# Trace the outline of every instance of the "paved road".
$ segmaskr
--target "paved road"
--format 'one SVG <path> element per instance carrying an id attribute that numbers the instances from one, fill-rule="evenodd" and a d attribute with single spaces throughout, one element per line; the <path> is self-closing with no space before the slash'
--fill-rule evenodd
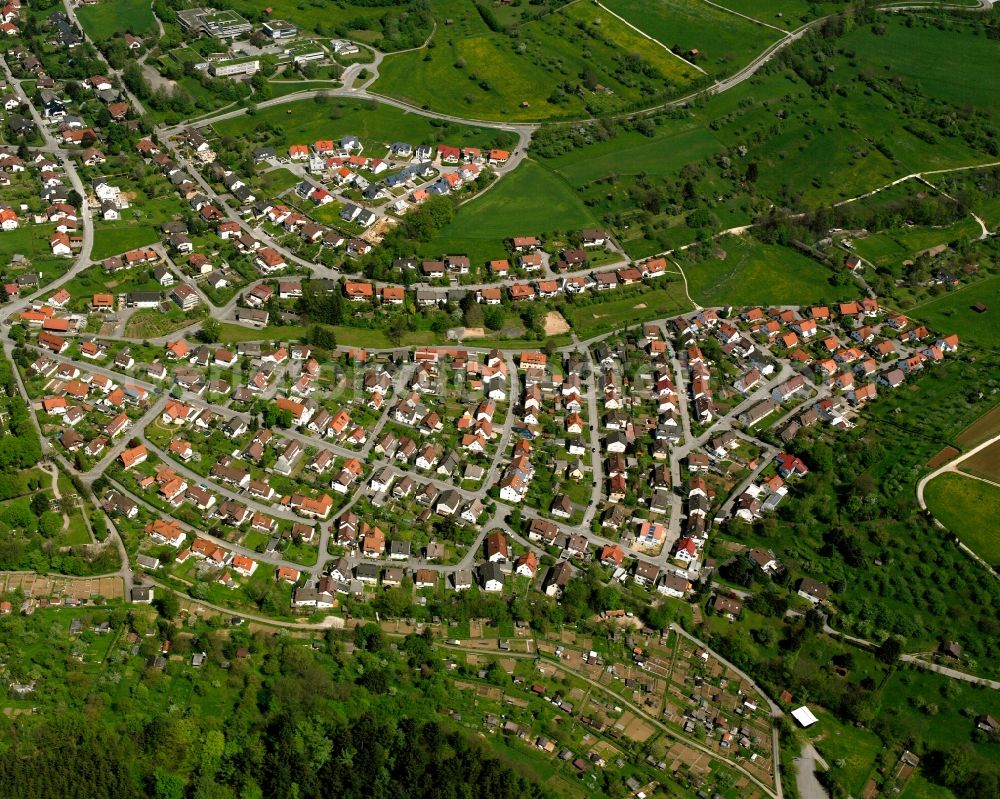
<path id="1" fill-rule="evenodd" d="M 799 756 L 792 761 L 796 771 L 796 786 L 800 799 L 829 799 L 829 795 L 818 780 L 815 773 L 818 765 L 825 770 L 829 768 L 827 764 L 811 744 L 806 744 L 802 749 Z"/>

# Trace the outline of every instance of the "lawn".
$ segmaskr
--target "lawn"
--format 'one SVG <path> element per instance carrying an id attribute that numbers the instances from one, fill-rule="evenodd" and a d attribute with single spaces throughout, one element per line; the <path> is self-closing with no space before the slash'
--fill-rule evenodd
<path id="1" fill-rule="evenodd" d="M 43 285 L 62 274 L 72 266 L 73 259 L 52 256 L 48 241 L 54 226 L 50 225 L 26 225 L 13 231 L 0 232 L 0 266 L 11 279 L 23 273 L 8 266 L 13 255 L 22 254 L 30 260 L 33 271 L 43 271 Z"/>
<path id="2" fill-rule="evenodd" d="M 77 16 L 86 33 L 95 41 L 102 41 L 126 33 L 141 36 L 158 31 L 150 3 L 145 0 L 101 0 L 99 4 L 79 7 Z"/>
<path id="3" fill-rule="evenodd" d="M 963 286 L 927 302 L 911 307 L 907 312 L 914 318 L 924 321 L 940 333 L 946 334 L 957 333 L 961 341 L 991 347 L 1000 346 L 1000 326 L 994 317 L 1000 312 L 1000 276 L 995 276 Z M 981 315 L 971 308 L 978 303 L 984 303 L 989 310 Z"/>
<path id="4" fill-rule="evenodd" d="M 820 753 L 831 767 L 838 782 L 853 796 L 860 796 L 865 783 L 875 764 L 876 759 L 884 746 L 880 738 L 869 730 L 842 723 L 831 714 L 820 708 L 813 708 L 820 722 L 809 729 L 809 735 L 815 735 L 813 742 Z M 843 762 L 843 766 L 835 766 L 836 761 Z"/>
<path id="5" fill-rule="evenodd" d="M 445 253 L 465 253 L 476 264 L 495 258 L 508 258 L 502 241 L 514 235 L 537 235 L 550 232 L 576 230 L 595 225 L 598 220 L 563 179 L 530 160 L 525 160 L 516 170 L 502 178 L 482 196 L 460 207 L 451 223 L 439 231 L 433 240 L 421 248 L 429 256 L 438 256 Z"/>
<path id="6" fill-rule="evenodd" d="M 84 305 L 89 302 L 93 294 L 107 292 L 118 294 L 136 291 L 161 291 L 162 287 L 153 277 L 151 268 L 138 268 L 112 276 L 104 273 L 100 266 L 95 265 L 85 270 L 63 286 L 74 300 L 82 300 Z"/>
<path id="7" fill-rule="evenodd" d="M 117 222 L 96 222 L 95 227 L 94 243 L 91 258 L 97 262 L 110 256 L 119 254 L 138 247 L 155 243 L 160 240 L 160 233 L 155 227 L 124 221 Z"/>
<path id="8" fill-rule="evenodd" d="M 257 183 L 264 194 L 269 197 L 275 196 L 295 186 L 300 182 L 300 178 L 288 169 L 284 168 L 278 168 L 264 173 L 257 178 Z"/>
<path id="9" fill-rule="evenodd" d="M 833 301 L 840 298 L 840 293 L 829 281 L 831 271 L 819 263 L 793 250 L 780 246 L 762 244 L 746 238 L 727 237 L 718 242 L 727 255 L 724 259 L 713 258 L 685 268 L 691 295 L 696 302 L 705 306 L 791 304 L 807 304 Z"/>
<path id="10" fill-rule="evenodd" d="M 442 122 L 372 101 L 326 98 L 321 102 L 301 100 L 275 105 L 257 112 L 221 121 L 214 126 L 219 135 L 246 138 L 273 146 L 280 152 L 286 152 L 289 144 L 302 143 L 310 144 L 319 139 L 336 139 L 349 134 L 357 135 L 365 146 L 365 155 L 373 157 L 384 156 L 387 145 L 397 141 L 434 144 L 446 142 L 454 146 L 489 146 L 498 135 L 496 131 Z"/>
<path id="11" fill-rule="evenodd" d="M 698 55 L 693 61 L 698 67 L 714 75 L 732 74 L 781 37 L 781 33 L 699 0 L 605 0 L 604 5 L 669 48 L 676 48 L 684 54 L 697 49 Z"/>
<path id="12" fill-rule="evenodd" d="M 968 546 L 994 567 L 1000 567 L 1000 524 L 997 519 L 996 510 L 1000 505 L 1000 489 L 978 480 L 951 473 L 945 473 L 932 480 L 925 488 L 925 498 L 929 509 L 934 516 Z"/>

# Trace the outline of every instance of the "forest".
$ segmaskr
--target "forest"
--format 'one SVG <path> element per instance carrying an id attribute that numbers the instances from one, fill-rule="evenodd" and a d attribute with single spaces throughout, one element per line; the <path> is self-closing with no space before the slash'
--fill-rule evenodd
<path id="1" fill-rule="evenodd" d="M 0 756 L 0 796 L 24 799 L 126 799 L 143 796 L 158 799 L 312 798 L 334 795 L 345 798 L 544 799 L 548 795 L 491 754 L 486 747 L 434 713 L 435 706 L 447 700 L 442 663 L 435 655 L 428 637 L 414 635 L 392 645 L 375 625 L 358 627 L 351 643 L 329 635 L 325 644 L 310 648 L 297 638 L 202 628 L 195 637 L 161 618 L 158 629 L 149 627 L 148 617 L 119 608 L 112 612 L 112 622 L 172 638 L 181 661 L 197 646 L 227 665 L 210 684 L 196 682 L 195 691 L 214 712 L 190 712 L 181 699 L 171 700 L 174 689 L 182 692 L 191 672 L 175 661 L 165 669 L 115 669 L 115 679 L 97 679 L 76 666 L 67 667 L 56 650 L 67 645 L 59 624 L 53 624 L 45 654 L 38 656 L 53 672 L 71 669 L 58 679 L 73 683 L 73 689 L 42 677 L 40 713 L 2 722 L 4 746 Z M 0 625 L 0 641 L 4 646 L 29 624 L 15 617 Z M 160 643 L 148 637 L 137 648 L 139 657 L 156 651 Z M 27 645 L 37 643 L 35 631 L 28 630 Z M 353 658 L 344 652 L 356 645 Z"/>

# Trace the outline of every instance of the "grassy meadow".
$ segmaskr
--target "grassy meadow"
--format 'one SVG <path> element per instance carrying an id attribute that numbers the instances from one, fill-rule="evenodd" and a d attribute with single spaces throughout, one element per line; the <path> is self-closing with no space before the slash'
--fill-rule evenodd
<path id="1" fill-rule="evenodd" d="M 713 258 L 684 268 L 691 296 L 698 303 L 707 306 L 735 305 L 800 304 L 831 302 L 843 296 L 829 282 L 831 271 L 816 261 L 788 248 L 763 244 L 739 237 L 725 237 L 718 242 L 718 247 L 725 252 L 725 258 Z"/>
<path id="2" fill-rule="evenodd" d="M 451 223 L 438 232 L 433 240 L 420 248 L 428 257 L 457 252 L 466 253 L 475 264 L 491 259 L 507 257 L 504 240 L 514 235 L 536 235 L 549 232 L 575 230 L 596 224 L 597 220 L 563 179 L 527 159 L 512 173 L 504 177 L 481 197 L 460 207 Z"/>
<path id="3" fill-rule="evenodd" d="M 925 488 L 925 498 L 929 509 L 934 516 L 968 546 L 994 567 L 1000 566 L 1000 525 L 997 521 L 995 509 L 1000 506 L 1000 488 L 975 479 L 952 473 L 945 473 L 932 480 Z"/>
<path id="4" fill-rule="evenodd" d="M 957 333 L 961 341 L 992 348 L 1000 346 L 1000 326 L 996 322 L 996 314 L 1000 312 L 1000 276 L 995 276 L 964 285 L 960 288 L 946 293 L 932 300 L 910 308 L 908 312 L 913 318 L 922 320 L 941 333 Z M 986 304 L 988 310 L 982 314 L 975 311 L 972 306 L 978 303 Z"/>
<path id="5" fill-rule="evenodd" d="M 77 16 L 86 33 L 96 41 L 102 41 L 127 32 L 137 36 L 156 33 L 158 29 L 150 3 L 145 0 L 102 0 L 97 4 L 78 7 Z"/>
<path id="6" fill-rule="evenodd" d="M 435 109 L 483 119 L 528 120 L 563 118 L 650 102 L 689 86 L 701 74 L 664 50 L 654 46 L 640 33 L 594 4 L 576 3 L 538 20 L 509 28 L 510 35 L 491 31 L 471 0 L 431 0 L 438 23 L 433 48 L 394 55 L 384 61 L 373 90 Z M 629 58 L 636 52 L 656 74 L 643 74 Z"/>

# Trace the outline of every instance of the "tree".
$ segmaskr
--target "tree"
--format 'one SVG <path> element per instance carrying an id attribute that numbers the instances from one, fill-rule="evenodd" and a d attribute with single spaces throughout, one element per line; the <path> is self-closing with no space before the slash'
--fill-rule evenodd
<path id="1" fill-rule="evenodd" d="M 156 594 L 154 602 L 159 613 L 167 619 L 172 619 L 176 618 L 180 610 L 180 604 L 179 599 L 173 591 L 162 590 Z"/>
<path id="2" fill-rule="evenodd" d="M 398 315 L 393 317 L 387 330 L 387 335 L 394 346 L 398 347 L 401 342 L 403 333 L 406 331 L 406 323 L 403 317 Z"/>
<path id="3" fill-rule="evenodd" d="M 219 341 L 221 336 L 221 324 L 218 320 L 211 318 L 207 318 L 203 323 L 196 334 L 196 339 L 204 343 L 214 343 Z"/>
<path id="4" fill-rule="evenodd" d="M 31 509 L 36 517 L 40 517 L 50 509 L 50 502 L 48 497 L 43 493 L 39 492 L 34 494 L 31 500 Z"/>
<path id="5" fill-rule="evenodd" d="M 902 652 L 902 644 L 900 640 L 894 636 L 890 636 L 879 646 L 875 653 L 877 658 L 886 664 L 892 666 L 897 662 Z"/>

